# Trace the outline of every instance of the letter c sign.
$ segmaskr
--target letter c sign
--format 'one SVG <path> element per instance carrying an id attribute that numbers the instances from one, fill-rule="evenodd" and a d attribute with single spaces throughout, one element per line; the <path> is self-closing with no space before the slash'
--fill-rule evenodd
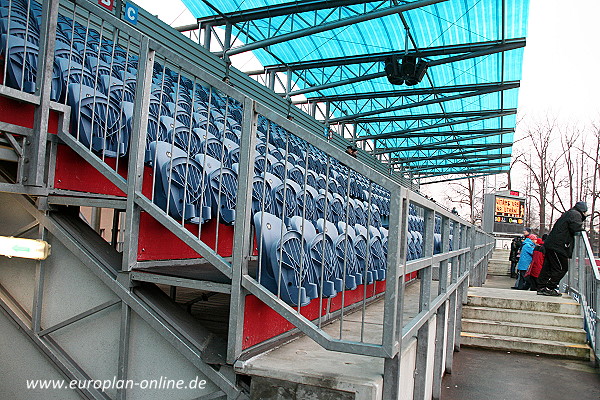
<path id="1" fill-rule="evenodd" d="M 136 25 L 138 20 L 138 7 L 130 3 L 126 3 L 124 13 L 124 19 L 130 23 L 134 25 Z"/>

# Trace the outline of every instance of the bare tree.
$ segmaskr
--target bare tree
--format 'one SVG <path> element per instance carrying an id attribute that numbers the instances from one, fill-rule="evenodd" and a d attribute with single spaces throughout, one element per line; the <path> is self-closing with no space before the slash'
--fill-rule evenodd
<path id="1" fill-rule="evenodd" d="M 447 193 L 446 200 L 451 203 L 458 203 L 466 206 L 469 210 L 469 221 L 474 224 L 478 220 L 482 219 L 483 209 L 483 203 L 484 185 L 483 178 L 474 178 L 467 175 L 465 179 L 456 181 L 450 184 L 450 193 Z"/>
<path id="2" fill-rule="evenodd" d="M 584 180 L 588 183 L 582 197 L 590 199 L 590 220 L 589 224 L 591 233 L 592 245 L 596 253 L 600 253 L 600 210 L 595 210 L 600 204 L 600 122 L 596 122 L 591 125 L 591 133 L 592 143 L 588 144 L 586 143 L 579 149 L 582 157 L 582 164 L 586 161 L 591 165 L 588 179 Z"/>
<path id="3" fill-rule="evenodd" d="M 556 118 L 552 119 L 548 117 L 542 122 L 531 125 L 525 129 L 525 137 L 530 146 L 521 151 L 526 155 L 518 161 L 525 169 L 532 181 L 532 184 L 528 196 L 536 201 L 539 217 L 539 231 L 540 235 L 547 232 L 547 206 L 550 202 L 554 188 L 552 178 L 557 176 L 562 165 L 561 161 L 564 151 L 560 155 L 555 154 L 554 148 L 551 145 L 552 139 L 558 135 L 557 122 Z"/>

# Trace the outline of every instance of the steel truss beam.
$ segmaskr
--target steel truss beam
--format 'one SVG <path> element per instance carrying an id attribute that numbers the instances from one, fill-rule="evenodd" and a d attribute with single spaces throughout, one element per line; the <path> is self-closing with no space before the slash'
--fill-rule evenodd
<path id="1" fill-rule="evenodd" d="M 477 139 L 481 139 L 491 137 L 500 136 L 504 133 L 488 133 L 490 134 L 476 135 L 458 138 L 453 138 L 444 140 L 437 142 L 428 143 L 424 144 L 417 144 L 409 146 L 399 146 L 392 148 L 385 148 L 377 149 L 371 152 L 374 155 L 416 150 L 428 149 L 436 149 L 440 145 L 452 143 L 457 143 L 470 140 Z M 466 148 L 473 148 L 469 145 L 465 145 Z"/>
<path id="2" fill-rule="evenodd" d="M 501 148 L 497 146 L 512 146 L 512 144 L 502 143 L 480 143 L 476 144 L 467 145 L 453 144 L 446 144 L 438 146 L 434 144 L 428 145 L 418 145 L 407 147 L 405 151 L 436 150 L 449 150 L 466 149 L 478 149 L 491 150 Z"/>
<path id="3" fill-rule="evenodd" d="M 413 138 L 434 137 L 442 137 L 453 136 L 458 137 L 467 136 L 484 135 L 503 134 L 507 134 L 514 133 L 514 129 L 483 129 L 479 130 L 470 130 L 452 131 L 430 132 L 422 132 L 410 133 L 403 135 L 398 135 L 393 138 L 396 139 L 409 139 Z"/>
<path id="4" fill-rule="evenodd" d="M 439 65 L 478 57 L 486 55 L 489 55 L 514 49 L 524 47 L 526 42 L 523 40 L 522 42 L 510 44 L 504 44 L 473 52 L 453 57 L 446 58 L 429 62 L 427 63 L 431 66 Z M 386 76 L 385 72 L 381 72 L 372 74 L 331 83 L 323 85 L 319 85 L 283 94 L 287 96 L 291 96 L 313 92 L 326 89 L 332 87 L 342 86 L 347 84 L 374 79 Z"/>
<path id="5" fill-rule="evenodd" d="M 352 122 L 359 123 L 369 123 L 392 122 L 401 121 L 426 120 L 438 120 L 459 118 L 482 117 L 494 115 L 517 109 L 506 109 L 504 110 L 498 109 L 492 110 L 464 111 L 442 113 L 420 114 L 393 115 L 389 116 L 356 119 Z"/>
<path id="6" fill-rule="evenodd" d="M 415 162 L 443 159 L 447 160 L 456 159 L 465 160 L 464 153 L 450 153 L 452 154 L 447 154 L 428 157 L 423 156 L 421 157 L 410 157 L 392 158 L 391 165 L 405 164 L 409 164 Z M 494 160 L 508 158 L 512 156 L 509 154 L 483 154 L 479 155 L 476 155 L 469 159 L 474 161 L 481 160 Z M 471 154 L 481 151 L 479 150 L 470 152 Z"/>
<path id="7" fill-rule="evenodd" d="M 420 0 L 412 2 L 381 9 L 350 17 L 344 18 L 339 20 L 318 25 L 258 41 L 227 50 L 225 53 L 227 56 L 231 56 L 249 51 L 258 49 L 299 38 L 358 23 L 387 16 L 447 1 L 449 0 Z"/>
<path id="8" fill-rule="evenodd" d="M 457 95 L 442 97 L 426 100 L 405 104 L 387 108 L 378 109 L 331 119 L 328 121 L 331 123 L 343 122 L 357 120 L 355 119 L 384 113 L 397 111 L 428 105 L 435 104 L 472 97 L 477 96 L 499 92 L 501 91 L 519 88 L 520 82 L 500 85 L 494 88 L 484 89 L 472 92 L 462 93 Z"/>
<path id="9" fill-rule="evenodd" d="M 505 173 L 508 171 L 505 169 L 495 169 L 489 170 L 486 168 L 482 168 L 478 169 L 471 170 L 467 171 L 443 172 L 417 177 L 420 179 L 424 179 L 431 178 L 439 176 L 452 175 L 470 173 L 480 174 L 471 177 L 477 177 L 484 176 L 493 175 L 501 173 Z M 465 179 L 463 178 L 457 178 L 460 179 Z"/>
<path id="10" fill-rule="evenodd" d="M 351 84 L 370 80 L 384 77 L 386 76 L 385 72 L 379 72 L 356 77 L 328 83 L 309 87 L 308 88 L 296 90 L 289 93 L 281 93 L 280 96 L 294 96 L 314 92 Z"/>
<path id="11" fill-rule="evenodd" d="M 473 161 L 475 162 L 468 161 L 449 164 L 442 166 L 421 166 L 413 168 L 408 169 L 411 173 L 419 175 L 423 171 L 433 171 L 443 169 L 447 169 L 461 167 L 500 167 L 509 166 L 511 162 L 499 162 L 483 164 L 479 164 L 485 162 L 482 160 L 478 161 Z"/>
<path id="12" fill-rule="evenodd" d="M 412 128 L 393 132 L 357 137 L 354 141 L 370 140 L 394 138 L 398 134 L 402 135 L 407 133 L 426 130 L 428 129 L 444 127 L 460 124 L 468 123 L 488 119 L 501 117 L 516 114 L 517 110 L 515 109 L 510 109 L 505 111 L 497 110 L 489 114 L 484 114 L 484 115 L 472 118 L 459 119 L 459 120 Z M 444 114 L 436 114 L 440 115 L 434 119 L 456 118 L 458 116 L 450 116 L 454 113 L 448 113 Z M 427 119 L 422 115 L 409 117 L 403 120 Z M 399 121 L 404 119 L 395 119 Z M 433 119 L 435 118 L 428 118 Z"/>
<path id="13" fill-rule="evenodd" d="M 280 72 L 302 70 L 359 64 L 375 62 L 383 62 L 387 57 L 395 55 L 401 56 L 407 53 L 403 50 L 387 52 L 368 54 L 354 55 L 318 60 L 285 63 L 266 66 L 263 70 L 249 71 L 248 74 L 253 75 L 262 74 L 266 72 Z M 525 46 L 525 38 L 516 38 L 514 39 L 508 39 L 504 42 L 499 40 L 444 46 L 439 46 L 422 49 L 409 50 L 408 54 L 423 58 L 427 58 L 446 55 L 451 55 L 465 53 L 474 53 L 486 50 L 491 50 L 500 46 L 506 45 L 517 46 L 521 47 Z"/>
<path id="14" fill-rule="evenodd" d="M 290 96 L 299 95 L 326 89 L 328 88 L 341 86 L 357 82 L 380 78 L 386 76 L 386 72 L 380 72 L 358 77 L 334 82 L 327 84 L 314 86 L 284 94 L 281 95 Z M 444 64 L 482 56 L 519 48 L 525 45 L 523 41 L 523 44 L 503 45 L 492 47 L 487 50 L 483 50 L 458 56 L 446 58 L 441 60 L 437 60 L 431 66 Z"/>
<path id="15" fill-rule="evenodd" d="M 234 24 L 257 20 L 270 18 L 326 9 L 376 2 L 376 0 L 367 1 L 355 0 L 300 0 L 286 3 L 270 5 L 263 7 L 236 11 L 219 15 L 215 15 L 203 17 L 197 19 L 197 26 L 201 29 L 207 26 L 220 26 L 228 24 Z"/>
<path id="16" fill-rule="evenodd" d="M 436 180 L 431 182 L 421 182 L 420 185 L 426 185 L 435 183 L 439 183 L 455 181 L 465 179 L 471 178 L 475 178 L 487 176 L 501 173 L 505 173 L 508 171 L 504 170 L 503 170 L 496 173 L 483 173 L 475 175 L 470 175 L 462 177 L 457 177 L 440 180 Z"/>
<path id="17" fill-rule="evenodd" d="M 413 88 L 400 90 L 347 94 L 313 97 L 302 100 L 294 101 L 293 104 L 321 103 L 328 102 L 342 102 L 393 97 L 399 97 L 420 96 L 470 91 L 495 89 L 506 85 L 517 84 L 521 81 L 508 81 L 503 83 L 499 82 L 493 83 L 449 86 L 443 87 L 421 88 Z"/>

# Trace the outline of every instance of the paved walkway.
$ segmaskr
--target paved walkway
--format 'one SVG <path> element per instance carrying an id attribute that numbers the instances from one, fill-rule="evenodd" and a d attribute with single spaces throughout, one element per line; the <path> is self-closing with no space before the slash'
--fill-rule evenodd
<path id="1" fill-rule="evenodd" d="M 592 362 L 576 361 L 535 355 L 501 351 L 495 351 L 467 348 L 462 348 L 460 352 L 454 354 L 453 373 L 444 377 L 442 387 L 442 400 L 562 400 L 567 399 L 596 400 L 600 399 L 600 370 L 594 368 Z M 488 276 L 485 287 L 493 289 L 507 289 L 514 283 L 514 279 L 498 276 Z M 524 294 L 515 290 L 515 295 Z"/>
<path id="2" fill-rule="evenodd" d="M 589 400 L 600 400 L 600 373 L 598 369 L 594 369 L 592 363 L 525 354 L 462 348 L 460 352 L 454 354 L 453 373 L 444 377 L 442 384 L 442 400 L 562 400 L 566 399 Z"/>

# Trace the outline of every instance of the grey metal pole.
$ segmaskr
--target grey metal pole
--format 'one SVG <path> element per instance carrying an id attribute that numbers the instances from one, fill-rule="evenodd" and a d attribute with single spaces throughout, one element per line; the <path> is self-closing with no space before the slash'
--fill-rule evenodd
<path id="1" fill-rule="evenodd" d="M 25 185 L 40 186 L 45 186 L 46 158 L 46 152 L 48 136 L 50 100 L 54 63 L 54 57 L 59 0 L 52 0 L 43 2 L 42 22 L 36 80 L 36 92 L 40 97 L 40 103 L 35 109 L 33 126 L 35 135 L 24 140 L 24 160 L 27 166 L 26 175 L 22 177 Z"/>
<path id="2" fill-rule="evenodd" d="M 251 230 L 252 204 L 252 195 L 253 185 L 251 179 L 240 179 L 238 183 L 238 194 L 236 208 L 236 219 L 234 229 L 234 240 L 235 244 L 232 261 L 232 276 L 230 309 L 227 356 L 227 361 L 233 364 L 242 352 L 243 326 L 246 291 L 242 288 L 242 276 L 248 274 L 248 263 L 252 239 Z M 240 176 L 253 177 L 253 171 L 257 136 L 256 132 L 258 115 L 254 109 L 255 102 L 246 97 L 243 104 L 244 110 L 240 149 L 239 172 Z"/>
<path id="3" fill-rule="evenodd" d="M 143 164 L 146 142 L 151 83 L 155 52 L 149 48 L 149 41 L 148 37 L 143 37 L 140 48 L 139 67 L 136 86 L 134 114 L 132 122 L 132 132 L 130 145 L 127 187 L 127 204 L 125 216 L 125 234 L 122 265 L 122 271 L 130 271 L 137 262 L 138 241 L 140 212 L 140 208 L 136 203 L 136 196 L 141 193 L 143 177 Z"/>

